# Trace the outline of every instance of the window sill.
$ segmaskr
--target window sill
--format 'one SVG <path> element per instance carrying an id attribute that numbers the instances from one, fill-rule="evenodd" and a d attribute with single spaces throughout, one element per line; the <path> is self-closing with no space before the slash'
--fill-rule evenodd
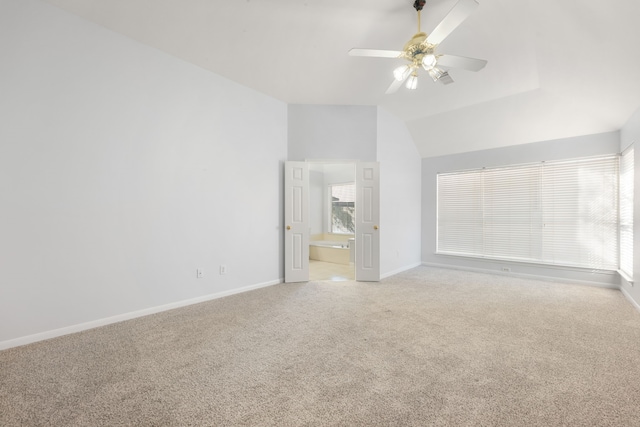
<path id="1" fill-rule="evenodd" d="M 436 252 L 434 253 L 438 256 L 457 258 L 463 258 L 473 260 L 514 265 L 533 266 L 548 269 L 567 271 L 573 271 L 593 274 L 596 273 L 604 275 L 612 276 L 620 272 L 613 269 L 596 269 L 584 267 L 555 264 L 548 264 L 537 262 L 515 259 L 510 259 L 493 257 L 475 256 L 464 254 L 459 254 L 444 252 Z"/>

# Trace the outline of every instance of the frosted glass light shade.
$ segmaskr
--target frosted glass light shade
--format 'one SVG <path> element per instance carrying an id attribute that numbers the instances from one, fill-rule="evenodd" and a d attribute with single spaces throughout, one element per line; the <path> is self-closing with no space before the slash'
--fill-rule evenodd
<path id="1" fill-rule="evenodd" d="M 393 73 L 396 80 L 401 82 L 405 80 L 411 71 L 411 69 L 408 65 L 404 65 L 395 69 Z"/>
<path id="2" fill-rule="evenodd" d="M 429 70 L 436 66 L 437 61 L 435 56 L 433 55 L 426 55 L 423 57 L 422 64 L 423 68 L 428 71 Z"/>
<path id="3" fill-rule="evenodd" d="M 417 88 L 417 84 L 418 78 L 416 75 L 411 75 L 407 81 L 406 84 L 406 88 L 409 89 L 413 90 Z"/>
<path id="4" fill-rule="evenodd" d="M 444 74 L 443 71 L 436 67 L 434 67 L 428 70 L 428 72 L 434 82 L 435 81 L 436 81 Z"/>

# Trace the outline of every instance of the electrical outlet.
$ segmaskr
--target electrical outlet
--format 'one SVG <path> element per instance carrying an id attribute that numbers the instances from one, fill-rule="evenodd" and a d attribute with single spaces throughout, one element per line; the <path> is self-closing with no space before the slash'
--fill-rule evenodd
<path id="1" fill-rule="evenodd" d="M 502 271 L 505 272 L 509 272 L 512 270 L 508 267 L 502 267 Z"/>
<path id="2" fill-rule="evenodd" d="M 227 269 L 226 265 L 220 265 L 220 270 L 219 268 L 220 274 L 221 275 L 225 275 L 227 271 Z"/>
<path id="3" fill-rule="evenodd" d="M 198 269 L 196 270 L 197 278 L 203 278 L 204 276 L 203 270 L 202 269 Z"/>

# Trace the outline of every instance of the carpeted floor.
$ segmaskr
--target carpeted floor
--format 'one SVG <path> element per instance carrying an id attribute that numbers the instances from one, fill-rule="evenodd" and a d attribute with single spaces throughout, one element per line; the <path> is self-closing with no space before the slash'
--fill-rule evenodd
<path id="1" fill-rule="evenodd" d="M 349 281 L 283 284 L 0 352 L 0 426 L 176 426 L 189 425 L 236 426 L 640 426 L 640 315 L 619 291 L 498 276 L 420 267 L 374 284 Z"/>

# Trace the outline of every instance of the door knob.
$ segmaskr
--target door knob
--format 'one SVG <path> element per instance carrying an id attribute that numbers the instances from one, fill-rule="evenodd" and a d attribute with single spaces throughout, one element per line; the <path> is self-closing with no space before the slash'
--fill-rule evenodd
<path id="1" fill-rule="evenodd" d="M 287 225 L 286 228 L 287 230 L 291 230 L 291 226 L 289 225 Z"/>
<path id="2" fill-rule="evenodd" d="M 373 229 L 374 227 L 374 230 L 378 230 L 379 229 L 378 225 L 374 225 Z"/>

